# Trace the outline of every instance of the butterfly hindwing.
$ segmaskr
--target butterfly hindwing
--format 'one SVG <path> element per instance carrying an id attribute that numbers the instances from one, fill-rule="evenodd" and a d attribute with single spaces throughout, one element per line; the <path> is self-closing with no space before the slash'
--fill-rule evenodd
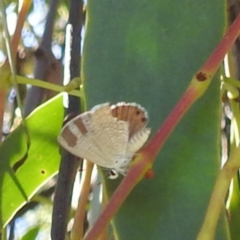
<path id="1" fill-rule="evenodd" d="M 150 134 L 150 130 L 151 131 L 149 128 L 144 128 L 139 131 L 132 136 L 128 143 L 127 149 L 127 153 L 135 153 L 141 149 L 141 148 L 147 140 Z"/>
<path id="2" fill-rule="evenodd" d="M 110 166 L 115 164 L 116 158 L 125 154 L 125 149 L 127 148 L 128 140 L 128 123 L 124 121 L 120 121 L 112 116 L 111 111 L 110 105 L 102 107 L 104 109 L 98 109 L 94 112 L 92 120 L 94 127 L 95 132 L 91 136 L 96 144 L 97 144 L 104 154 Z M 101 112 L 104 111 L 104 115 L 103 112 Z"/>
<path id="3" fill-rule="evenodd" d="M 129 139 L 137 132 L 144 128 L 146 126 L 148 119 L 148 115 L 144 108 L 142 108 L 139 104 L 133 103 L 126 103 L 122 102 L 112 106 L 112 115 L 120 120 L 121 120 L 125 121 L 129 123 Z"/>

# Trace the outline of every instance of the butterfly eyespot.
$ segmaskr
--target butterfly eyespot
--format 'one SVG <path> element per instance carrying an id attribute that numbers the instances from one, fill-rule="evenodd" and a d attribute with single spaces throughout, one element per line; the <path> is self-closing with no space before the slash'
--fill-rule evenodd
<path id="1" fill-rule="evenodd" d="M 117 179 L 119 175 L 115 169 L 111 169 L 110 172 L 109 179 Z"/>
<path id="2" fill-rule="evenodd" d="M 140 111 L 136 111 L 136 114 L 139 115 L 140 113 Z"/>

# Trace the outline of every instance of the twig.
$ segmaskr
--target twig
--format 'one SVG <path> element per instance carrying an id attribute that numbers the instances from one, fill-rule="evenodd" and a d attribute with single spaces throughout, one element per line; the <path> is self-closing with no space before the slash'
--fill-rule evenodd
<path id="1" fill-rule="evenodd" d="M 218 221 L 220 214 L 223 209 L 225 201 L 225 199 L 230 183 L 231 179 L 235 176 L 237 172 L 240 167 L 240 144 L 232 153 L 229 158 L 228 160 L 219 173 L 218 177 L 216 181 L 210 201 L 208 207 L 204 221 L 204 222 L 200 231 L 198 235 L 197 240 L 213 240 L 215 235 L 215 232 Z"/>
<path id="2" fill-rule="evenodd" d="M 86 169 L 87 170 L 83 171 L 81 182 L 82 182 L 81 186 L 81 193 L 80 193 L 78 205 L 74 219 L 74 222 L 71 233 L 71 240 L 81 240 L 83 237 L 83 232 L 84 220 L 86 212 L 86 207 L 88 199 L 90 188 L 90 183 L 93 166 L 93 165 L 91 162 L 87 161 L 85 161 Z M 85 169 L 85 167 L 82 168 Z"/>

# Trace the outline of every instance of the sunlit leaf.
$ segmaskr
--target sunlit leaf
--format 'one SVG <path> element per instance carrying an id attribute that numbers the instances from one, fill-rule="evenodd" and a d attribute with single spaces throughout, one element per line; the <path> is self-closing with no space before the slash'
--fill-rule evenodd
<path id="1" fill-rule="evenodd" d="M 6 224 L 20 207 L 25 204 L 38 189 L 50 178 L 57 172 L 60 158 L 58 145 L 57 142 L 57 136 L 61 127 L 63 117 L 62 96 L 60 95 L 52 99 L 35 110 L 26 120 L 30 139 L 30 146 L 28 150 L 27 145 L 26 136 L 22 126 L 18 127 L 15 131 L 10 134 L 0 147 L 0 184 L 1 188 L 0 203 L 0 216 L 1 226 Z"/>

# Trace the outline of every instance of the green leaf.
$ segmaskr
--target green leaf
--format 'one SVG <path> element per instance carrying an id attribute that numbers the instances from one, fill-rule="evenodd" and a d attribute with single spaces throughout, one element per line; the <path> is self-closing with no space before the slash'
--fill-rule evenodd
<path id="1" fill-rule="evenodd" d="M 1 227 L 6 225 L 14 215 L 18 209 L 25 204 L 42 185 L 57 173 L 60 157 L 57 139 L 61 127 L 63 116 L 62 95 L 58 95 L 35 110 L 26 120 L 28 130 L 30 139 L 30 145 L 28 149 L 26 136 L 22 126 L 20 126 L 8 136 L 1 146 L 0 151 L 1 160 L 0 163 L 0 184 L 1 188 L 0 203 L 0 221 Z"/>
<path id="2" fill-rule="evenodd" d="M 29 230 L 28 231 L 22 238 L 22 240 L 31 240 L 36 239 L 37 236 L 39 232 L 40 228 L 41 227 L 38 226 L 34 227 Z"/>
<path id="3" fill-rule="evenodd" d="M 139 103 L 149 111 L 150 120 L 148 125 L 152 130 L 152 136 L 173 108 L 188 85 L 193 75 L 207 59 L 222 36 L 225 24 L 225 2 L 217 0 L 191 1 L 180 1 L 155 0 L 151 1 L 139 0 L 130 1 L 126 0 L 118 1 L 103 0 L 95 1 L 89 0 L 88 5 L 88 18 L 85 42 L 83 54 L 83 79 L 85 84 L 86 100 L 88 108 L 100 103 L 108 102 L 115 103 L 121 101 Z M 148 239 L 174 240 L 179 239 L 195 239 L 202 223 L 210 196 L 220 164 L 219 151 L 220 96 L 219 92 L 220 86 L 217 75 L 207 92 L 189 111 L 184 117 L 171 136 L 158 156 L 153 167 L 155 174 L 154 179 L 141 181 L 127 199 L 114 219 L 114 225 L 119 239 Z M 228 239 L 228 231 L 223 215 L 218 226 L 217 240 Z M 120 181 L 107 181 L 107 190 L 111 195 Z"/>

